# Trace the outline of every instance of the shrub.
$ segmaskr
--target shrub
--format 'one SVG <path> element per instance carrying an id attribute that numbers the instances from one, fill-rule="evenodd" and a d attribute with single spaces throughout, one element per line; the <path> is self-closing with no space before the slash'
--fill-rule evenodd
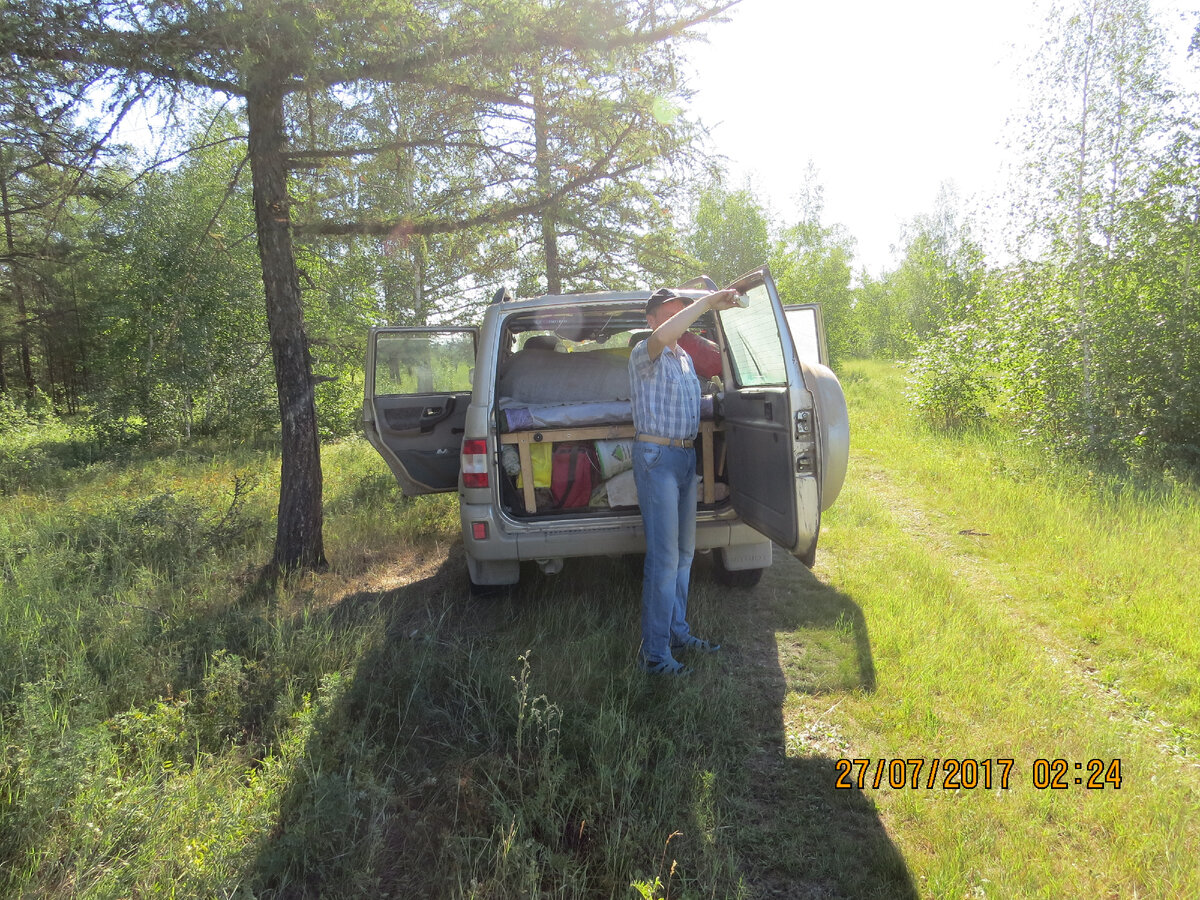
<path id="1" fill-rule="evenodd" d="M 30 483 L 38 473 L 48 465 L 49 461 L 45 448 L 20 441 L 8 440 L 0 443 L 0 495 L 13 493 L 19 488 Z"/>
<path id="2" fill-rule="evenodd" d="M 322 439 L 338 438 L 361 433 L 361 423 L 363 396 L 363 379 L 360 363 L 356 368 L 345 367 L 333 376 L 319 377 L 315 390 L 315 399 L 318 415 L 318 423 Z"/>
<path id="3" fill-rule="evenodd" d="M 978 328 L 968 324 L 944 326 L 929 340 L 922 344 L 908 364 L 910 388 L 907 395 L 921 415 L 930 423 L 944 428 L 956 428 L 980 421 L 988 417 L 988 407 L 996 397 L 996 388 L 984 363 L 986 342 Z"/>
<path id="4" fill-rule="evenodd" d="M 130 416 L 117 413 L 102 402 L 87 417 L 87 428 L 93 441 L 102 454 L 112 455 L 143 443 L 146 438 L 146 424 Z"/>
<path id="5" fill-rule="evenodd" d="M 0 432 L 8 432 L 24 426 L 27 422 L 27 415 L 23 405 L 19 403 L 9 394 L 0 394 Z"/>
<path id="6" fill-rule="evenodd" d="M 28 427 L 41 425 L 55 418 L 53 406 L 47 395 L 38 388 L 34 388 L 32 395 L 23 400 L 11 393 L 0 394 L 0 433 L 9 432 Z"/>

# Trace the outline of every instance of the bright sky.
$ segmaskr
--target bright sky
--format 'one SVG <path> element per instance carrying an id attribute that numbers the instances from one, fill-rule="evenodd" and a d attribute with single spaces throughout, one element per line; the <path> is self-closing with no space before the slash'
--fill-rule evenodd
<path id="1" fill-rule="evenodd" d="M 735 188 L 748 176 L 756 194 L 783 222 L 794 222 L 796 197 L 810 158 L 824 187 L 824 224 L 842 223 L 857 240 L 857 263 L 876 275 L 895 264 L 890 248 L 899 242 L 901 226 L 915 215 L 932 211 L 940 184 L 952 181 L 964 206 L 985 201 L 999 186 L 1007 117 L 1020 114 L 1025 91 L 1015 71 L 1041 36 L 1042 12 L 1037 0 L 839 0 L 742 0 L 727 23 L 710 28 L 710 43 L 694 45 L 697 58 L 692 112 L 710 126 L 717 151 L 727 157 Z M 1200 6 L 1173 0 L 1151 0 L 1178 33 L 1169 51 L 1181 60 L 1190 28 L 1179 25 L 1179 11 Z"/>

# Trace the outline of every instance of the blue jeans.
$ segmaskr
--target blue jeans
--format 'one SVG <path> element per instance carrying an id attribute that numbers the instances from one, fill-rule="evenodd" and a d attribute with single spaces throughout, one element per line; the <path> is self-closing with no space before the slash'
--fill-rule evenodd
<path id="1" fill-rule="evenodd" d="M 671 644 L 681 645 L 690 634 L 686 613 L 691 565 L 695 548 L 696 516 L 696 459 L 694 449 L 664 446 L 636 440 L 633 446 L 634 475 L 646 539 L 646 551 L 642 597 L 642 635 L 641 658 L 652 664 L 672 659 Z"/>

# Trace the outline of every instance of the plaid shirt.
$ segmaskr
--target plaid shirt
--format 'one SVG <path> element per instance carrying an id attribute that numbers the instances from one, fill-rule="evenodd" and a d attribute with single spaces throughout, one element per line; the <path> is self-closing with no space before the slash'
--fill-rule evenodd
<path id="1" fill-rule="evenodd" d="M 643 340 L 636 345 L 631 354 L 629 366 L 634 424 L 637 433 L 675 439 L 695 439 L 699 425 L 701 388 L 690 355 L 680 347 L 664 349 L 656 361 L 649 358 L 648 340 Z"/>

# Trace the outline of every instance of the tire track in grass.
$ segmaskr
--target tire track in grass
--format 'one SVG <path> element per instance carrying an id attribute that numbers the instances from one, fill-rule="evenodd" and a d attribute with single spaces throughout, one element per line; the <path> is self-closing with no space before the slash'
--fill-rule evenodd
<path id="1" fill-rule="evenodd" d="M 1018 599 L 1008 595 L 995 563 L 977 558 L 958 535 L 961 526 L 933 503 L 914 501 L 881 465 L 856 456 L 846 495 L 829 519 L 816 575 L 861 605 L 879 675 L 878 693 L 850 694 L 835 715 L 838 730 L 847 736 L 845 755 L 879 759 L 915 757 L 1016 757 L 1011 791 L 870 789 L 886 828 L 908 860 L 923 897 L 1200 897 L 1200 872 L 1193 863 L 1200 831 L 1200 791 L 1193 770 L 1164 755 L 1145 724 L 1088 680 L 1054 630 L 1030 622 Z M 1034 789 L 1029 771 L 1035 757 L 1123 758 L 1124 790 L 1062 792 Z M 802 698 L 801 711 L 814 719 L 832 705 L 826 697 Z"/>
<path id="2" fill-rule="evenodd" d="M 953 532 L 953 525 L 941 526 L 932 518 L 949 518 L 935 510 L 928 511 L 915 504 L 889 477 L 883 468 L 860 459 L 856 466 L 856 478 L 870 483 L 872 491 L 883 500 L 903 531 L 927 544 L 935 544 L 940 557 L 954 560 L 953 576 L 970 585 L 974 594 L 995 598 L 994 608 L 1003 612 L 1016 626 L 1030 634 L 1065 680 L 1079 688 L 1106 713 L 1110 721 L 1120 722 L 1128 729 L 1139 734 L 1142 742 L 1153 746 L 1179 766 L 1180 771 L 1191 778 L 1195 787 L 1200 790 L 1200 762 L 1171 738 L 1187 729 L 1157 715 L 1143 706 L 1130 700 L 1115 686 L 1104 683 L 1091 658 L 1082 648 L 1071 646 L 1058 634 L 1023 609 L 1018 598 L 1007 592 L 982 559 L 963 550 L 953 536 L 984 537 L 988 535 L 969 529 Z"/>
<path id="3" fill-rule="evenodd" d="M 825 520 L 815 575 L 862 607 L 864 635 L 879 676 L 876 691 L 845 693 L 830 718 L 846 749 L 839 755 L 883 759 L 918 757 L 1015 757 L 1011 790 L 915 790 L 866 787 L 884 825 L 904 856 L 923 897 L 1199 897 L 1200 887 L 1200 789 L 1192 759 L 1169 751 L 1171 726 L 1147 715 L 1145 707 L 1110 690 L 1090 663 L 1074 621 L 1038 607 L 1036 590 L 1053 590 L 1060 570 L 1068 577 L 1076 560 L 1070 552 L 1059 562 L 1041 546 L 1040 578 L 1031 579 L 1023 557 L 1024 531 L 992 538 L 965 528 L 952 505 L 952 490 L 964 489 L 978 514 L 991 508 L 989 471 L 955 473 L 942 488 L 942 467 L 962 468 L 955 448 L 913 433 L 910 413 L 896 400 L 904 384 L 893 368 L 865 363 L 845 379 L 856 432 L 844 494 Z M 1032 761 L 1047 757 L 1123 759 L 1123 789 L 1050 791 L 1033 787 Z M 789 694 L 790 717 L 818 721 L 839 697 Z"/>

